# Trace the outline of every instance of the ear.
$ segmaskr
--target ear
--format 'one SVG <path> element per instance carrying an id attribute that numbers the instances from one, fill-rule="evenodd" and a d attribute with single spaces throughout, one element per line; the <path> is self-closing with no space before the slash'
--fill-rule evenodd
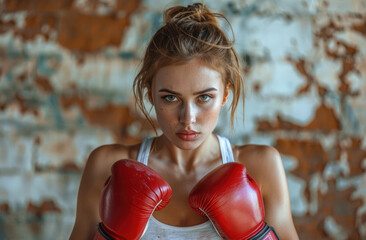
<path id="1" fill-rule="evenodd" d="M 224 92 L 224 96 L 222 104 L 222 106 L 224 106 L 228 100 L 230 92 L 231 86 L 231 85 L 232 84 L 228 83 L 225 88 Z"/>

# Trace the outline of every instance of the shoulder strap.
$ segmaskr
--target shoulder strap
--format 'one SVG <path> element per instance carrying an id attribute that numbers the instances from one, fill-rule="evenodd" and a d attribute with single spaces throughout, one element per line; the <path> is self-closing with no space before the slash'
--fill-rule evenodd
<path id="1" fill-rule="evenodd" d="M 234 158 L 231 145 L 228 139 L 224 137 L 217 135 L 217 139 L 218 137 L 220 147 L 222 160 L 223 164 L 230 162 L 234 162 L 235 161 Z"/>
<path id="2" fill-rule="evenodd" d="M 142 163 L 146 165 L 148 165 L 148 156 L 149 158 L 150 149 L 152 144 L 153 138 L 147 138 L 149 139 L 145 139 L 141 144 L 137 158 L 137 161 Z"/>

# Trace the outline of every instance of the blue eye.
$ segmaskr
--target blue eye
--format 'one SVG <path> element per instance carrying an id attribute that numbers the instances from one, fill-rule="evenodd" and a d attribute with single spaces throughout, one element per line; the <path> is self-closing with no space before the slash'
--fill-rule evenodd
<path id="1" fill-rule="evenodd" d="M 205 102 L 209 101 L 212 97 L 209 95 L 201 95 L 198 97 L 200 101 Z"/>
<path id="2" fill-rule="evenodd" d="M 177 101 L 177 98 L 173 95 L 165 95 L 167 96 L 163 96 L 163 99 L 168 102 L 173 102 Z"/>

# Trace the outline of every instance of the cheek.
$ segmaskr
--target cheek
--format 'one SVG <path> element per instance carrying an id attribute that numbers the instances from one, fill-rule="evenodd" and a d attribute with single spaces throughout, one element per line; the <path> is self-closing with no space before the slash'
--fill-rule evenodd
<path id="1" fill-rule="evenodd" d="M 177 114 L 176 114 L 174 109 L 165 106 L 161 106 L 157 105 L 156 107 L 155 105 L 155 110 L 157 119 L 159 123 L 159 124 L 172 123 L 173 123 Z"/>
<path id="2" fill-rule="evenodd" d="M 209 122 L 216 123 L 222 107 L 219 101 L 218 101 L 216 102 L 215 102 L 211 105 L 210 105 L 203 107 L 202 108 L 200 112 L 200 118 L 205 122 Z"/>

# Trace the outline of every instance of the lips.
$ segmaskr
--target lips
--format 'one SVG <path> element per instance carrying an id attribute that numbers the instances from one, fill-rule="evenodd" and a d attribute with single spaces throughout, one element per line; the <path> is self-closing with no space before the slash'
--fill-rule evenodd
<path id="1" fill-rule="evenodd" d="M 196 139 L 198 137 L 199 133 L 200 132 L 197 132 L 189 130 L 183 130 L 185 131 L 180 131 L 176 133 L 179 138 L 185 141 L 192 141 Z"/>

